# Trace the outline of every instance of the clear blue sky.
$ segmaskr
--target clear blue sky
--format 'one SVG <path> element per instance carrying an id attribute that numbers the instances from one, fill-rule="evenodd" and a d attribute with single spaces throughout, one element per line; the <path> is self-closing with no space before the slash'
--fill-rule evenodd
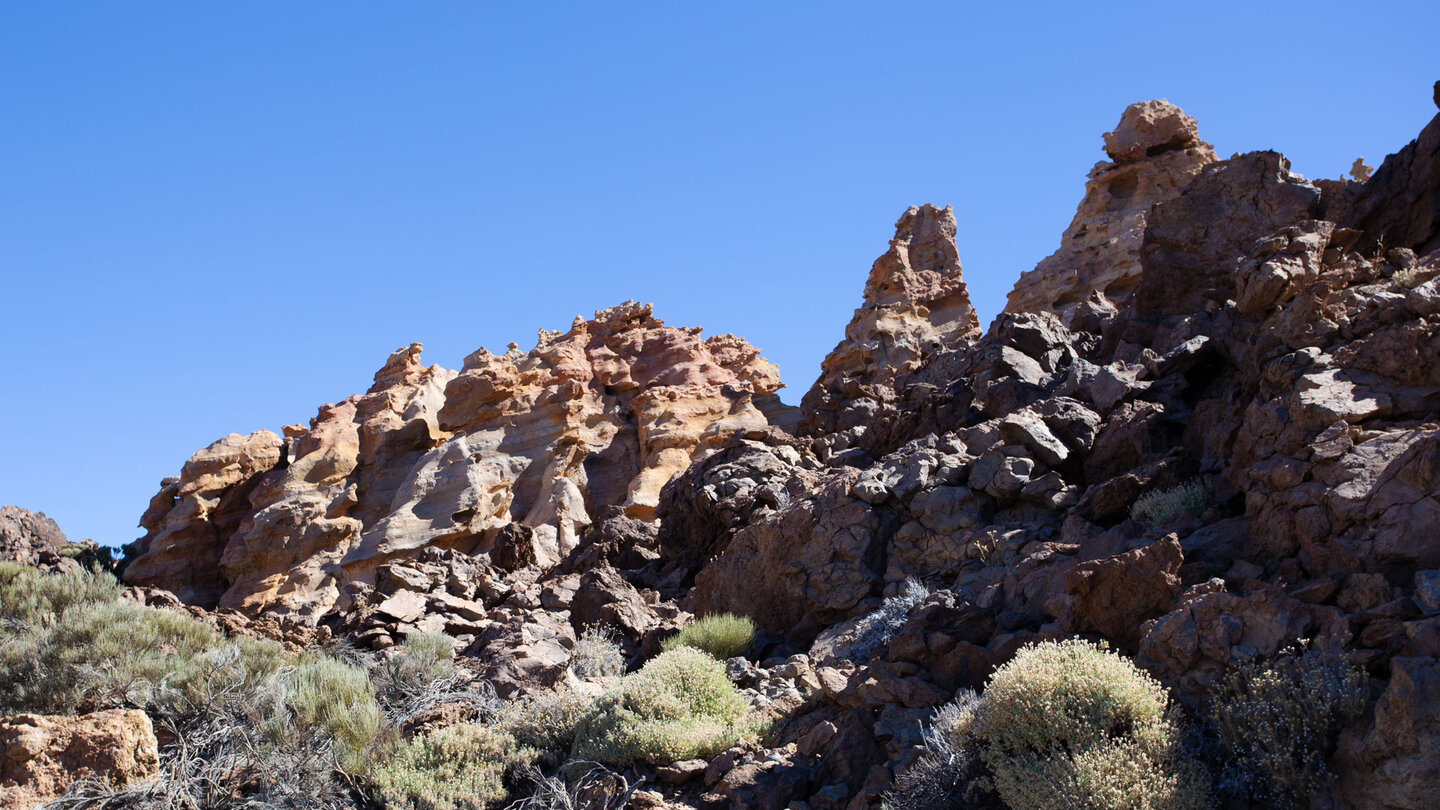
<path id="1" fill-rule="evenodd" d="M 964 271 L 983 322 L 995 316 L 1016 276 L 1055 248 L 1108 131 L 1129 102 L 1164 96 L 1189 111 L 1221 154 L 1276 147 L 1307 177 L 1338 177 L 1359 154 L 1374 162 L 1409 141 L 1434 114 L 1430 84 L 1440 77 L 1440 3 L 1339 3 L 1133 4 L 755 3 L 78 3 L 52 0 L 0 4 L 0 294 L 6 378 L 0 402 L 0 501 L 51 514 L 71 537 L 126 543 L 160 478 L 177 472 L 188 454 L 222 435 L 309 420 L 319 405 L 362 390 L 391 349 L 422 340 L 427 361 L 454 367 L 475 347 L 533 346 L 537 327 L 566 329 L 572 317 L 631 298 L 652 302 L 665 321 L 744 335 L 779 364 L 797 402 L 858 303 L 866 272 L 908 204 L 954 204 Z"/>

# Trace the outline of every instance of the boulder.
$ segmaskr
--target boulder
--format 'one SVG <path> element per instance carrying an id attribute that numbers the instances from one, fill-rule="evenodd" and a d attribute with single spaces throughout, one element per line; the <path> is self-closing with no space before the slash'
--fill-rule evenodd
<path id="1" fill-rule="evenodd" d="M 1281 588 L 1256 581 L 1248 584 L 1242 594 L 1225 592 L 1202 594 L 1159 618 L 1142 637 L 1136 659 L 1188 699 L 1197 698 L 1234 663 L 1271 655 L 1301 640 L 1321 639 L 1338 647 L 1351 637 L 1345 614 L 1333 607 L 1307 604 L 1286 594 Z"/>
<path id="2" fill-rule="evenodd" d="M 158 773 L 158 746 L 151 721 L 143 712 L 132 710 L 109 710 L 76 717 L 23 714 L 0 719 L 0 808 L 15 810 L 34 807 L 61 794 L 76 781 L 91 779 L 124 788 Z"/>
<path id="3" fill-rule="evenodd" d="M 1431 657 L 1419 658 L 1400 657 L 1391 660 L 1391 678 L 1375 707 L 1372 718 L 1342 735 L 1337 759 L 1340 776 L 1340 793 L 1346 806 L 1358 810 L 1420 810 L 1434 806 L 1436 796 L 1440 794 L 1440 660 Z"/>
<path id="4" fill-rule="evenodd" d="M 1251 152 L 1205 166 L 1178 197 L 1156 204 L 1149 217 L 1140 251 L 1142 270 L 1134 295 L 1135 312 L 1144 319 L 1203 312 L 1208 301 L 1216 305 L 1235 295 L 1230 271 L 1259 238 L 1301 221 L 1314 218 L 1319 209 L 1322 192 L 1303 178 L 1290 172 L 1288 160 L 1276 152 Z"/>
<path id="5" fill-rule="evenodd" d="M 1072 598 L 1069 609 L 1062 621 L 1065 630 L 1072 632 L 1098 632 L 1134 649 L 1142 634 L 1144 622 L 1167 612 L 1183 590 L 1179 573 L 1183 559 L 1180 541 L 1172 534 L 1147 546 L 1103 559 L 1079 563 L 1065 574 L 1065 593 Z"/>

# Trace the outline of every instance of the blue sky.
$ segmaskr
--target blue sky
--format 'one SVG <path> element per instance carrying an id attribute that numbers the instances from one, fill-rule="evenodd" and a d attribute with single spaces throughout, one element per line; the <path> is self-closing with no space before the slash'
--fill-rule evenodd
<path id="1" fill-rule="evenodd" d="M 537 327 L 566 329 L 573 316 L 633 298 L 651 302 L 666 322 L 744 335 L 777 362 L 796 402 L 858 303 L 866 273 L 908 204 L 954 204 L 964 271 L 983 322 L 990 322 L 1017 276 L 1055 248 L 1108 131 L 1129 102 L 1163 96 L 1188 110 L 1220 154 L 1275 147 L 1308 177 L 1338 177 L 1361 154 L 1374 163 L 1410 140 L 1436 112 L 1429 96 L 1440 71 L 1440 3 L 1369 3 L 1363 14 L 1343 3 L 1117 4 L 647 3 L 79 3 L 55 1 L 0 4 L 0 326 L 7 380 L 0 402 L 0 501 L 47 512 L 72 537 L 126 543 L 160 478 L 177 472 L 188 454 L 222 435 L 309 420 L 319 405 L 363 390 L 391 349 L 422 340 L 427 361 L 454 367 L 475 347 L 533 346 Z"/>

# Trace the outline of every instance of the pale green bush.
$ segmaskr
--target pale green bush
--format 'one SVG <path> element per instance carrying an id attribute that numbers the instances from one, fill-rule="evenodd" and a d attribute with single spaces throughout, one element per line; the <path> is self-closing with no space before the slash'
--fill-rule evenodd
<path id="1" fill-rule="evenodd" d="M 196 655 L 222 642 L 211 626 L 178 611 L 151 609 L 124 600 L 93 603 L 72 603 L 59 613 L 44 615 L 0 644 L 0 708 L 11 711 L 32 711 L 55 714 L 126 706 L 145 707 L 154 697 L 162 681 L 172 673 L 189 671 Z"/>
<path id="2" fill-rule="evenodd" d="M 723 661 L 742 653 L 755 637 L 755 626 L 751 619 L 727 613 L 722 613 L 701 618 L 684 627 L 678 634 L 662 641 L 662 650 L 668 651 L 683 647 L 691 647 L 705 652 L 717 659 Z"/>
<path id="3" fill-rule="evenodd" d="M 624 767 L 638 761 L 660 764 L 695 758 L 709 758 L 755 730 L 745 722 L 748 704 L 730 682 L 721 663 L 698 649 L 680 646 L 655 658 L 638 672 L 627 677 L 596 701 L 578 725 L 571 756 Z"/>
<path id="4" fill-rule="evenodd" d="M 274 642 L 243 637 L 227 639 L 209 624 L 180 611 L 150 608 L 118 599 L 119 588 L 109 575 L 47 574 L 21 567 L 0 565 L 0 614 L 0 712 L 29 711 L 57 714 L 124 706 L 145 709 L 167 742 L 161 751 L 161 773 L 146 785 L 116 790 L 98 782 L 77 787 L 77 800 L 96 806 L 247 808 L 294 807 L 339 808 L 350 804 L 348 782 L 336 772 L 359 773 L 382 722 L 368 673 L 360 668 L 313 654 L 298 660 Z"/>
<path id="5" fill-rule="evenodd" d="M 314 729 L 331 740 L 336 759 L 341 769 L 349 773 L 356 773 L 363 769 L 370 745 L 379 733 L 381 725 L 381 714 L 370 677 L 364 670 L 328 657 L 313 656 L 301 661 L 287 676 L 285 705 L 293 717 L 293 722 L 303 728 Z"/>
<path id="6" fill-rule="evenodd" d="M 1180 726 L 1169 708 L 1168 695 L 1160 684 L 1119 655 L 1079 640 L 1040 643 L 1023 649 L 993 674 L 973 726 L 1000 797 L 1013 810 L 1055 810 L 1081 808 L 1100 810 L 1186 810 L 1209 807 L 1209 775 L 1183 751 Z"/>
<path id="7" fill-rule="evenodd" d="M 1366 674 L 1353 661 L 1334 650 L 1306 649 L 1288 651 L 1272 659 L 1247 662 L 1231 670 L 1217 686 L 1211 708 L 1211 721 L 1220 739 L 1225 766 L 1221 776 L 1221 788 L 1227 792 L 1262 800 L 1276 807 L 1290 807 L 1324 791 L 1334 777 L 1326 765 L 1340 731 L 1363 713 L 1368 694 Z"/>
<path id="8" fill-rule="evenodd" d="M 388 808 L 408 808 L 414 810 L 482 810 L 497 806 L 508 798 L 507 779 L 534 762 L 539 752 L 520 745 L 508 734 L 488 727 L 472 724 L 463 724 L 445 728 L 398 745 L 378 760 L 368 776 L 376 794 Z"/>
<path id="9" fill-rule="evenodd" d="M 621 648 L 612 631 L 603 628 L 587 626 L 578 639 L 572 652 L 569 668 L 574 675 L 582 680 L 603 677 L 615 677 L 625 674 L 625 658 Z"/>
<path id="10" fill-rule="evenodd" d="M 393 726 L 402 727 L 415 715 L 441 704 L 467 704 L 472 714 L 467 720 L 490 721 L 504 705 L 487 683 L 471 684 L 453 661 L 454 639 L 442 633 L 412 633 L 406 635 L 404 642 L 372 668 L 371 675 L 376 687 L 376 695 L 387 722 Z"/>
<path id="11" fill-rule="evenodd" d="M 1211 493 L 1207 483 L 1200 479 L 1194 479 L 1165 490 L 1150 492 L 1137 499 L 1131 510 L 1131 518 L 1139 522 L 1159 523 L 1184 512 L 1190 512 L 1196 515 L 1203 513 L 1209 501 Z"/>
<path id="12" fill-rule="evenodd" d="M 0 623 L 13 628 L 48 623 L 73 606 L 114 602 L 119 598 L 122 589 L 112 574 L 84 572 L 46 574 L 35 568 L 10 562 L 0 561 Z"/>
<path id="13" fill-rule="evenodd" d="M 566 690 L 535 695 L 508 703 L 500 712 L 495 724 L 496 728 L 510 734 L 522 745 L 545 752 L 566 754 L 574 744 L 577 727 L 594 703 L 593 699 L 577 692 Z"/>

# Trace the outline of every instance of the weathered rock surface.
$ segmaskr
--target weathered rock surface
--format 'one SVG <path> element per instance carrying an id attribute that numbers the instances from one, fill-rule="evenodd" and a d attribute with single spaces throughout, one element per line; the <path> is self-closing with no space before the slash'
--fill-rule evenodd
<path id="1" fill-rule="evenodd" d="M 979 336 L 979 324 L 962 277 L 955 237 L 957 227 L 952 208 L 941 209 L 929 204 L 908 209 L 896 223 L 896 233 L 887 252 L 875 261 L 864 289 L 864 300 L 845 329 L 845 337 L 823 361 L 820 377 L 802 400 L 805 429 L 809 432 L 844 433 L 863 426 L 868 413 L 891 397 L 895 378 L 922 367 L 939 348 Z"/>
<path id="2" fill-rule="evenodd" d="M 1422 131 L 1417 139 L 1386 159 L 1365 184 L 1351 184 L 1327 210 L 1326 217 L 1343 226 L 1361 232 L 1355 247 L 1367 256 L 1381 249 L 1408 248 L 1423 256 L 1440 248 L 1440 116 L 1436 116 Z"/>
<path id="3" fill-rule="evenodd" d="M 196 454 L 175 481 L 168 481 L 146 516 L 147 535 L 135 544 L 125 579 L 134 584 L 164 586 L 191 602 L 289 615 L 313 622 L 340 602 L 348 582 L 373 583 L 380 564 L 438 546 L 488 556 L 504 531 L 504 562 L 552 566 L 577 545 L 580 534 L 609 506 L 638 519 L 652 519 L 662 485 L 691 461 L 725 444 L 732 436 L 768 430 L 767 412 L 786 417 L 773 392 L 781 386 L 776 369 L 743 340 L 730 335 L 700 338 L 700 330 L 666 327 L 644 306 L 631 302 L 576 321 L 568 332 L 543 332 L 534 351 L 491 355 L 483 349 L 469 356 L 459 373 L 421 364 L 418 343 L 394 353 L 367 393 L 324 407 L 308 427 L 287 427 L 284 442 L 269 432 L 229 437 Z"/>
<path id="4" fill-rule="evenodd" d="M 1321 191 L 1289 170 L 1289 162 L 1277 152 L 1257 152 L 1240 155 L 1204 167 L 1176 198 L 1158 203 L 1151 212 L 1140 250 L 1143 271 L 1135 291 L 1136 314 L 1145 319 L 1202 312 L 1208 301 L 1213 307 L 1234 296 L 1231 278 L 1233 266 L 1260 238 L 1314 216 L 1320 209 Z"/>
<path id="5" fill-rule="evenodd" d="M 1093 330 L 1128 304 L 1141 273 L 1141 246 L 1152 206 L 1176 197 L 1203 167 L 1217 160 L 1211 146 L 1200 139 L 1195 120 L 1164 100 L 1135 103 L 1125 110 L 1116 129 L 1104 135 L 1105 149 L 1110 160 L 1097 163 L 1088 176 L 1085 194 L 1056 252 L 1020 277 L 1008 298 L 1005 312 L 1053 312 L 1068 326 Z"/>
<path id="6" fill-rule="evenodd" d="M 1066 594 L 1074 599 L 1063 619 L 1066 630 L 1082 632 L 1098 632 L 1133 647 L 1140 638 L 1142 623 L 1168 610 L 1183 591 L 1179 572 L 1183 559 L 1181 545 L 1173 535 L 1145 547 L 1095 561 L 1082 562 L 1070 570 L 1065 577 Z"/>
<path id="7" fill-rule="evenodd" d="M 127 583 L 168 589 L 187 602 L 203 606 L 216 606 L 229 585 L 220 564 L 226 542 L 236 533 L 250 506 L 248 497 L 262 475 L 280 464 L 283 445 L 280 437 L 266 429 L 244 436 L 232 434 L 195 453 L 184 464 L 179 477 L 162 480 L 160 490 L 139 522 L 148 533 L 134 544 L 125 572 Z"/>
<path id="8" fill-rule="evenodd" d="M 456 636 L 467 668 L 509 696 L 575 686 L 570 666 L 581 632 L 597 624 L 613 633 L 633 666 L 693 616 L 725 611 L 749 615 L 762 629 L 744 657 L 725 665 L 754 708 L 782 722 L 769 748 L 747 743 L 659 775 L 690 806 L 875 808 L 884 789 L 917 755 L 922 723 L 959 688 L 976 688 L 1026 643 L 1078 634 L 1102 638 L 1146 667 L 1193 710 L 1228 668 L 1306 641 L 1343 646 L 1374 677 L 1376 702 L 1341 742 L 1339 797 L 1360 808 L 1420 808 L 1439 791 L 1433 711 L 1440 614 L 1440 252 L 1425 253 L 1428 167 L 1419 145 L 1366 182 L 1304 181 L 1273 151 L 1216 160 L 1180 110 L 1156 101 L 1127 109 L 1061 250 L 1018 286 L 1010 308 L 981 336 L 961 282 L 951 212 L 928 206 L 908 210 L 866 285 L 864 303 L 806 399 L 801 430 L 777 430 L 776 371 L 741 340 L 667 328 L 631 304 L 543 336 L 532 353 L 473 354 L 459 373 L 420 365 L 417 345 L 392 356 L 369 393 L 332 406 L 285 438 L 235 437 L 205 451 L 156 500 L 135 570 L 178 579 L 188 596 L 309 623 L 382 652 L 417 630 Z M 218 573 L 165 572 L 186 554 L 219 561 Z M 1403 241 L 1382 252 L 1365 246 L 1373 227 Z"/>
<path id="9" fill-rule="evenodd" d="M 91 779 L 121 787 L 140 782 L 158 771 L 158 747 L 151 720 L 145 713 L 134 710 L 109 710 L 76 717 L 26 714 L 0 719 L 0 809 L 19 810 L 34 807 L 60 795 L 75 781 Z"/>
<path id="10" fill-rule="evenodd" d="M 1392 660 L 1392 676 L 1368 723 L 1353 729 L 1343 738 L 1339 759 L 1343 768 L 1342 793 L 1348 806 L 1361 810 L 1409 810 L 1432 806 L 1440 783 L 1440 661 L 1432 657 L 1405 657 Z"/>
<path id="11" fill-rule="evenodd" d="M 25 565 L 39 566 L 43 562 L 55 558 L 67 543 L 67 539 L 56 523 L 42 513 L 31 512 L 11 505 L 0 506 L 0 559 Z"/>

